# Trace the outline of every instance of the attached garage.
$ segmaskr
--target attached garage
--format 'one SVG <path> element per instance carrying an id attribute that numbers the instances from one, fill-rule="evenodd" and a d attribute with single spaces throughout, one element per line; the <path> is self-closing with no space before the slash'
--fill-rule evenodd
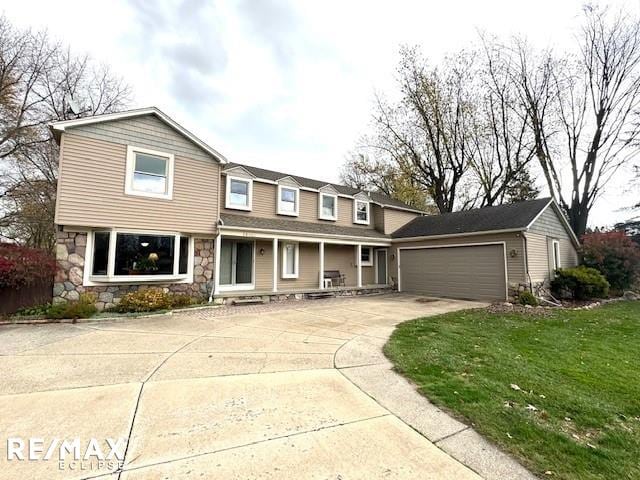
<path id="1" fill-rule="evenodd" d="M 579 244 L 559 209 L 552 200 L 547 198 L 440 215 L 418 217 L 392 233 L 392 246 L 389 264 L 391 277 L 399 291 L 427 296 L 488 301 L 502 301 L 515 298 L 522 290 L 536 291 L 548 283 L 557 268 L 575 266 L 578 262 L 577 250 Z"/>
<path id="2" fill-rule="evenodd" d="M 468 245 L 399 248 L 400 277 L 399 286 L 402 291 L 430 296 L 462 299 L 494 301 L 507 299 L 507 280 L 504 243 L 492 244 Z"/>

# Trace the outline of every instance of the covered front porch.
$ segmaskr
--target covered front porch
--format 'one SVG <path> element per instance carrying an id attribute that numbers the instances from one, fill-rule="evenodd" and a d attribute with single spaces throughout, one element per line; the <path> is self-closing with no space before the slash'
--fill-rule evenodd
<path id="1" fill-rule="evenodd" d="M 269 297 L 279 299 L 294 296 L 298 298 L 317 296 L 328 293 L 339 295 L 356 295 L 390 288 L 392 283 L 388 269 L 390 243 L 387 239 L 365 238 L 342 238 L 295 235 L 228 229 L 222 229 L 215 242 L 215 264 L 213 298 Z"/>

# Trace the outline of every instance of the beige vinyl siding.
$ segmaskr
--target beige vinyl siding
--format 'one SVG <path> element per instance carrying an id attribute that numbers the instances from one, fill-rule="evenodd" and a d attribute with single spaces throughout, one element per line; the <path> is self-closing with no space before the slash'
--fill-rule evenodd
<path id="1" fill-rule="evenodd" d="M 253 216 L 265 218 L 276 218 L 318 223 L 323 223 L 354 227 L 373 229 L 374 225 L 373 219 L 368 226 L 353 223 L 353 200 L 338 196 L 338 221 L 319 220 L 319 209 L 318 205 L 319 193 L 300 189 L 299 217 L 277 214 L 277 185 L 257 181 L 253 181 L 252 211 L 246 211 L 226 208 L 226 175 L 222 175 L 222 182 L 219 197 L 222 213 Z M 234 176 L 237 172 L 231 172 Z"/>
<path id="2" fill-rule="evenodd" d="M 363 286 L 375 284 L 375 266 L 362 266 L 362 284 Z M 375 255 L 375 250 L 371 252 Z M 357 282 L 357 277 L 356 280 Z"/>
<path id="3" fill-rule="evenodd" d="M 268 291 L 272 290 L 273 282 L 273 254 L 272 241 L 266 241 L 258 240 L 256 242 L 255 289 L 259 291 Z M 261 249 L 264 249 L 264 255 L 259 254 Z"/>
<path id="4" fill-rule="evenodd" d="M 528 267 L 530 281 L 536 283 L 543 282 L 549 278 L 549 269 L 548 254 L 547 237 L 544 235 L 532 233 L 526 233 L 527 245 Z"/>
<path id="5" fill-rule="evenodd" d="M 397 247 L 424 246 L 447 245 L 456 245 L 476 243 L 505 242 L 506 246 L 508 283 L 520 283 L 525 281 L 525 265 L 523 239 L 521 233 L 506 233 L 502 234 L 481 234 L 463 237 L 455 237 L 424 240 L 408 242 L 398 242 L 393 244 L 390 251 L 389 264 L 389 275 L 397 286 Z M 512 251 L 516 252 L 514 256 L 509 253 Z"/>
<path id="6" fill-rule="evenodd" d="M 548 206 L 530 228 L 527 234 L 528 256 L 528 267 L 532 282 L 540 282 L 547 281 L 551 278 L 553 267 L 553 259 L 552 240 L 558 240 L 560 249 L 560 259 L 561 267 L 565 268 L 577 266 L 579 262 L 578 253 L 569 233 L 560 218 L 558 213 L 553 206 Z"/>
<path id="7" fill-rule="evenodd" d="M 373 225 L 375 229 L 381 232 L 387 233 L 384 229 L 384 217 L 385 213 L 383 208 L 378 205 L 371 204 L 371 214 Z"/>
<path id="8" fill-rule="evenodd" d="M 170 153 L 207 162 L 215 161 L 211 155 L 162 121 L 155 116 L 149 115 L 107 122 L 90 124 L 74 127 L 68 130 L 69 133 L 76 135 L 112 143 L 117 143 L 123 145 L 132 145 Z"/>
<path id="9" fill-rule="evenodd" d="M 215 200 L 218 195 L 219 164 L 212 158 L 194 158 L 185 156 L 183 149 L 169 150 L 168 146 L 136 141 L 132 145 L 152 148 L 175 155 L 173 190 L 173 198 L 169 200 L 124 194 L 125 183 L 127 144 L 115 143 L 85 135 L 78 135 L 78 128 L 62 134 L 60 167 L 56 211 L 56 224 L 63 225 L 101 227 L 114 227 L 163 231 L 178 231 L 188 233 L 215 234 L 218 210 Z"/>
<path id="10" fill-rule="evenodd" d="M 317 289 L 319 285 L 319 243 L 299 243 L 299 277 L 295 279 L 282 279 L 282 249 L 283 241 L 279 241 L 278 264 L 278 290 L 283 291 L 297 289 Z M 325 270 L 337 270 L 344 274 L 346 286 L 357 286 L 357 270 L 355 262 L 356 247 L 351 245 L 345 245 L 325 244 Z M 273 249 L 271 240 L 256 240 L 255 290 L 261 292 L 271 291 L 273 287 Z M 366 285 L 375 283 L 375 268 L 362 266 L 362 284 Z M 260 249 L 264 249 L 264 255 L 260 254 Z"/>
<path id="11" fill-rule="evenodd" d="M 299 243 L 299 274 L 297 279 L 286 279 L 282 278 L 282 246 L 284 242 L 280 241 L 278 245 L 279 250 L 278 255 L 278 289 L 283 291 L 295 289 L 316 289 L 319 285 L 319 248 L 318 244 L 312 243 Z M 271 291 L 273 288 L 273 254 L 272 241 L 265 241 L 257 240 L 256 245 L 255 286 L 255 291 Z M 264 249 L 264 255 L 260 255 L 260 249 Z"/>
<path id="12" fill-rule="evenodd" d="M 384 228 L 383 233 L 390 234 L 413 219 L 420 214 L 389 208 L 384 208 L 383 212 L 384 218 Z"/>
<path id="13" fill-rule="evenodd" d="M 356 247 L 351 245 L 343 245 L 325 244 L 325 270 L 336 270 L 345 275 L 345 286 L 356 286 L 357 282 L 356 251 Z M 363 268 L 363 275 L 364 273 L 364 267 Z"/>

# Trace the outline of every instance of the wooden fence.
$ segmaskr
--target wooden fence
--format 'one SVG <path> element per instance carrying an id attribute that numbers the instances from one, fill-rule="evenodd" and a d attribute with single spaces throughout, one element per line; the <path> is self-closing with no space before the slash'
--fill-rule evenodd
<path id="1" fill-rule="evenodd" d="M 49 280 L 42 280 L 31 285 L 19 288 L 0 288 L 0 314 L 10 314 L 22 308 L 50 303 L 52 299 L 53 279 Z"/>

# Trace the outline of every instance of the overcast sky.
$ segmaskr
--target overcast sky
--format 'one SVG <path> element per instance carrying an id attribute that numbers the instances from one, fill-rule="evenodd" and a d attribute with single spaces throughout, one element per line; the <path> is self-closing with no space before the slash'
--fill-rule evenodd
<path id="1" fill-rule="evenodd" d="M 369 124 L 374 91 L 393 92 L 398 46 L 403 43 L 420 45 L 427 57 L 435 63 L 445 54 L 472 45 L 479 29 L 502 36 L 525 35 L 537 45 L 561 49 L 573 43 L 583 1 L 566 0 L 506 1 L 491 0 L 447 1 L 315 1 L 241 0 L 235 1 L 189 0 L 92 2 L 85 0 L 46 1 L 0 0 L 0 8 L 17 26 L 47 27 L 53 36 L 70 45 L 77 54 L 88 53 L 97 61 L 108 63 L 134 89 L 136 107 L 155 105 L 232 160 L 336 182 L 340 167 Z M 631 213 L 616 211 L 632 201 L 622 176 L 600 201 L 592 216 L 592 224 L 604 225 L 629 217 Z M 640 0 L 610 2 L 636 11 L 640 6 Z"/>

